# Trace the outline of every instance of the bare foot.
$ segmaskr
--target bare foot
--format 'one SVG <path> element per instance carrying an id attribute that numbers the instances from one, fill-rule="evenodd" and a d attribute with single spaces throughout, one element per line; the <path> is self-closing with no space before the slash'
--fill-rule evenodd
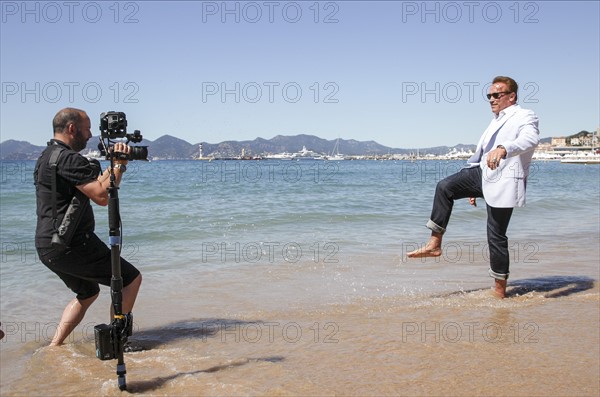
<path id="1" fill-rule="evenodd" d="M 496 279 L 495 282 L 494 288 L 492 290 L 494 296 L 500 299 L 502 299 L 506 298 L 506 293 L 507 281 L 505 280 L 500 280 Z"/>
<path id="2" fill-rule="evenodd" d="M 421 248 L 411 252 L 407 253 L 407 257 L 410 258 L 418 258 L 433 257 L 437 257 L 441 256 L 442 252 L 441 248 L 438 246 L 432 246 L 431 247 L 429 243 L 428 244 Z"/>
<path id="3" fill-rule="evenodd" d="M 407 253 L 407 258 L 419 258 L 434 257 L 438 257 L 442 255 L 442 234 L 437 232 L 432 232 L 431 236 L 425 246 L 411 252 Z"/>

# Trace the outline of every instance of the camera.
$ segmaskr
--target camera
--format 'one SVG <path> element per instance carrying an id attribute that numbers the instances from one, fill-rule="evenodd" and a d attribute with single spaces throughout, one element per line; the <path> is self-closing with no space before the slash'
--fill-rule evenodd
<path id="1" fill-rule="evenodd" d="M 119 342 L 124 345 L 132 334 L 133 322 L 133 316 L 131 312 L 124 315 L 122 320 L 116 320 L 111 324 L 99 324 L 94 326 L 94 330 L 96 353 L 96 357 L 101 360 L 109 360 L 116 359 L 119 350 L 117 345 Z"/>
<path id="2" fill-rule="evenodd" d="M 121 112 L 110 111 L 101 113 L 100 118 L 100 125 L 101 137 L 109 139 L 125 138 L 127 135 L 127 121 L 125 113 Z"/>
<path id="3" fill-rule="evenodd" d="M 112 140 L 125 138 L 127 143 L 131 142 L 136 143 L 142 142 L 143 138 L 139 130 L 135 130 L 133 134 L 127 134 L 127 120 L 124 112 L 109 111 L 101 113 L 100 118 L 100 124 L 99 128 L 101 133 L 100 141 L 98 148 L 103 156 L 105 156 L 107 160 L 113 158 L 123 160 L 147 160 L 148 154 L 148 146 L 132 146 L 129 154 L 114 152 L 113 150 Z M 105 144 L 104 140 L 108 141 Z"/>

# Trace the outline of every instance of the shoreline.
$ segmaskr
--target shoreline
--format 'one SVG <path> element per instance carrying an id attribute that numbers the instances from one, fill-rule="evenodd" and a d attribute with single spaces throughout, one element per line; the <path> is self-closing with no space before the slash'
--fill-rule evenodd
<path id="1" fill-rule="evenodd" d="M 428 239 L 429 231 L 424 227 L 435 181 L 454 168 L 450 165 L 398 167 L 390 163 L 347 163 L 332 175 L 307 166 L 302 178 L 283 178 L 282 169 L 257 181 L 240 166 L 227 168 L 213 177 L 202 174 L 202 165 L 157 163 L 151 168 L 165 176 L 166 184 L 152 185 L 152 173 L 139 169 L 123 194 L 126 243 L 123 254 L 145 274 L 134 313 L 135 337 L 153 345 L 150 351 L 127 355 L 128 382 L 136 392 L 149 395 L 481 395 L 597 394 L 598 353 L 598 176 L 596 168 L 541 163 L 533 169 L 527 206 L 510 223 L 511 276 L 508 282 L 509 299 L 499 301 L 488 296 L 493 281 L 488 275 L 489 260 L 485 235 L 485 208 L 462 204 L 456 208 L 443 255 L 437 258 L 405 260 L 405 253 Z M 94 357 L 93 329 L 94 324 L 109 322 L 110 294 L 106 286 L 67 345 L 57 350 L 46 348 L 65 304 L 73 297 L 60 280 L 40 263 L 30 243 L 34 226 L 32 191 L 29 168 L 14 174 L 3 187 L 3 236 L 5 261 L 0 269 L 2 293 L 2 329 L 8 334 L 0 343 L 2 366 L 0 389 L 1 395 L 117 395 L 114 361 L 102 362 Z M 105 210 L 97 213 L 98 236 L 106 237 Z M 473 377 L 473 366 L 483 370 Z"/>
<path id="2" fill-rule="evenodd" d="M 508 299 L 501 300 L 491 297 L 491 278 L 487 277 L 485 260 L 476 256 L 468 263 L 453 262 L 453 257 L 402 262 L 398 255 L 357 255 L 336 264 L 240 264 L 219 268 L 192 266 L 169 274 L 156 271 L 147 273 L 134 314 L 134 340 L 152 349 L 126 355 L 129 391 L 149 395 L 400 395 L 597 395 L 598 357 L 600 287 L 595 252 L 571 258 L 568 269 L 559 265 L 570 258 L 564 246 L 545 246 L 531 266 L 522 254 L 508 283 Z M 27 301 L 16 307 L 13 320 L 3 312 L 2 328 L 13 322 L 22 327 L 19 334 L 10 333 L 1 343 L 3 372 L 0 391 L 3 396 L 52 394 L 69 395 L 119 395 L 115 374 L 115 361 L 101 362 L 94 355 L 93 325 L 108 321 L 109 293 L 105 287 L 68 344 L 58 349 L 47 347 L 68 291 L 44 304 L 45 319 L 20 316 Z M 472 366 L 480 368 L 483 374 L 505 371 L 511 382 L 501 383 L 507 377 L 472 377 Z M 54 290 L 54 286 L 45 284 L 43 289 Z"/>
<path id="3" fill-rule="evenodd" d="M 597 372 L 599 368 L 598 323 L 599 284 L 586 277 L 540 277 L 515 281 L 508 289 L 509 299 L 501 301 L 491 297 L 487 288 L 408 296 L 401 295 L 378 298 L 359 298 L 346 303 L 322 305 L 308 309 L 219 311 L 217 306 L 157 325 L 142 326 L 132 338 L 151 349 L 126 355 L 128 391 L 148 395 L 399 395 L 577 395 L 598 395 Z M 78 340 L 60 348 L 36 347 L 20 378 L 8 380 L 3 375 L 2 396 L 41 394 L 52 390 L 61 395 L 91 394 L 119 395 L 114 374 L 115 361 L 101 362 L 94 357 L 93 340 Z M 500 370 L 506 375 L 472 377 L 473 365 L 483 375 Z M 41 370 L 50 365 L 55 369 L 50 373 Z M 573 310 L 579 314 L 574 325 Z"/>

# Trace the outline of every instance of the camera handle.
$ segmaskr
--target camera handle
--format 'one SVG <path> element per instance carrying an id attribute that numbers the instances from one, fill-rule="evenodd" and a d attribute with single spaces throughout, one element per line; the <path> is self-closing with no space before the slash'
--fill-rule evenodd
<path id="1" fill-rule="evenodd" d="M 110 182 L 108 190 L 109 199 L 108 204 L 109 242 L 111 253 L 111 269 L 112 273 L 111 282 L 111 299 L 114 315 L 112 322 L 112 340 L 114 344 L 115 357 L 117 358 L 117 366 L 116 373 L 118 376 L 118 385 L 120 390 L 126 390 L 126 367 L 124 361 L 124 346 L 127 340 L 127 327 L 130 320 L 127 315 L 122 314 L 122 297 L 123 281 L 121 275 L 121 268 L 120 255 L 122 239 L 120 228 L 121 223 L 119 209 L 118 187 L 115 182 L 115 176 L 113 172 L 113 160 L 111 157 L 110 164 Z"/>

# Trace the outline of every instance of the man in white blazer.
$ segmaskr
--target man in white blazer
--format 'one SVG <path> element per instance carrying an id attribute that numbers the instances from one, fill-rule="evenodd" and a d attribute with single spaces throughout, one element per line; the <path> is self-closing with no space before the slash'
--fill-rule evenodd
<path id="1" fill-rule="evenodd" d="M 467 166 L 457 173 L 446 178 L 437 184 L 431 216 L 426 226 L 432 231 L 431 236 L 426 245 L 407 254 L 408 258 L 434 257 L 442 255 L 442 238 L 450 219 L 454 200 L 465 198 L 469 198 L 471 204 L 476 206 L 476 197 L 485 198 L 487 209 L 487 235 L 490 254 L 490 268 L 489 273 L 495 280 L 494 293 L 501 298 L 506 297 L 506 287 L 509 274 L 509 253 L 506 232 L 514 207 L 521 207 L 525 205 L 525 193 L 528 174 L 533 153 L 539 142 L 538 119 L 533 111 L 521 108 L 517 103 L 518 95 L 518 85 L 511 77 L 499 76 L 494 79 L 487 95 L 494 117 L 480 139 L 475 153 L 468 161 Z"/>

